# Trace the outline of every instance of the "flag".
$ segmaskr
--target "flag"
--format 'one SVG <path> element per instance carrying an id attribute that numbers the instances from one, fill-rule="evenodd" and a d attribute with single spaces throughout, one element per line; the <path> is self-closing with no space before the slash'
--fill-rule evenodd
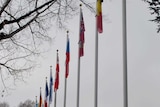
<path id="1" fill-rule="evenodd" d="M 39 102 L 39 106 L 37 107 L 42 107 L 42 99 L 41 92 L 41 88 L 40 91 L 40 95 Z"/>
<path id="2" fill-rule="evenodd" d="M 49 107 L 47 106 L 48 104 L 48 99 L 49 93 L 48 84 L 46 80 L 45 93 L 45 98 L 44 103 L 44 107 Z"/>
<path id="3" fill-rule="evenodd" d="M 58 88 L 59 84 L 59 72 L 56 72 L 56 74 L 54 86 L 54 90 L 55 92 Z"/>
<path id="4" fill-rule="evenodd" d="M 57 54 L 57 61 L 56 68 L 56 72 L 59 72 L 59 60 L 58 51 Z"/>
<path id="5" fill-rule="evenodd" d="M 37 95 L 36 97 L 36 100 L 35 107 L 38 107 L 37 99 Z"/>
<path id="6" fill-rule="evenodd" d="M 84 38 L 85 40 L 84 36 L 85 28 L 83 17 L 82 9 L 80 7 L 80 29 L 79 42 L 79 57 L 83 56 L 84 54 Z"/>
<path id="7" fill-rule="evenodd" d="M 54 87 L 54 91 L 56 91 L 58 89 L 59 85 L 59 63 L 58 50 L 57 51 L 57 59 L 56 70 L 56 74 Z"/>
<path id="8" fill-rule="evenodd" d="M 70 54 L 70 43 L 68 35 L 67 34 L 67 39 L 66 52 L 66 73 L 65 77 L 67 78 L 69 73 L 69 68 Z"/>
<path id="9" fill-rule="evenodd" d="M 99 33 L 102 33 L 103 31 L 102 16 L 102 4 L 103 0 L 97 0 L 97 29 Z"/>
<path id="10" fill-rule="evenodd" d="M 52 73 L 52 69 L 50 69 L 50 86 L 49 97 L 49 101 L 50 105 L 52 101 L 52 97 L 53 85 L 53 80 Z"/>
<path id="11" fill-rule="evenodd" d="M 38 103 L 36 103 L 35 107 L 38 107 Z"/>
<path id="12" fill-rule="evenodd" d="M 35 107 L 38 107 L 38 104 L 37 101 Z"/>

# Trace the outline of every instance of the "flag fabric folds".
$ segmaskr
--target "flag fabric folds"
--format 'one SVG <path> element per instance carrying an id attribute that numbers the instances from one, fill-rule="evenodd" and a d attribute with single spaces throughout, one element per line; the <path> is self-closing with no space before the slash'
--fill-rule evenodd
<path id="1" fill-rule="evenodd" d="M 70 43 L 68 35 L 67 34 L 67 39 L 66 52 L 66 72 L 65 76 L 67 79 L 69 72 L 69 68 L 70 54 Z"/>
<path id="2" fill-rule="evenodd" d="M 48 84 L 46 80 L 45 93 L 45 98 L 44 103 L 44 107 L 48 107 L 48 99 L 49 93 Z"/>
<path id="3" fill-rule="evenodd" d="M 102 17 L 102 4 L 103 0 L 97 0 L 97 29 L 99 33 L 102 33 L 103 32 L 103 28 Z"/>
<path id="4" fill-rule="evenodd" d="M 85 27 L 83 17 L 83 13 L 81 7 L 80 10 L 80 28 L 79 41 L 79 57 L 82 57 L 84 54 L 84 46 L 85 36 L 84 38 Z"/>
<path id="5" fill-rule="evenodd" d="M 57 52 L 57 59 L 56 70 L 56 74 L 54 86 L 54 90 L 55 92 L 58 88 L 59 86 L 59 62 L 58 49 Z"/>
<path id="6" fill-rule="evenodd" d="M 42 107 L 42 100 L 41 89 L 40 90 L 40 94 L 38 107 Z"/>
<path id="7" fill-rule="evenodd" d="M 50 85 L 49 98 L 49 102 L 51 105 L 52 99 L 53 87 L 53 82 L 52 71 L 52 67 L 50 70 Z"/>
<path id="8" fill-rule="evenodd" d="M 54 90 L 55 92 L 58 88 L 59 84 L 59 72 L 56 72 L 56 74 L 54 86 Z"/>

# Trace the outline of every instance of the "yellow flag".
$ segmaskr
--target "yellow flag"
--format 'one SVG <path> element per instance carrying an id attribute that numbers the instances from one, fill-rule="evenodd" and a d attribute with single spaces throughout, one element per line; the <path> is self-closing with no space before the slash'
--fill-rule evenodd
<path id="1" fill-rule="evenodd" d="M 103 31 L 102 16 L 102 4 L 103 0 L 97 0 L 97 29 L 99 33 L 102 33 Z"/>

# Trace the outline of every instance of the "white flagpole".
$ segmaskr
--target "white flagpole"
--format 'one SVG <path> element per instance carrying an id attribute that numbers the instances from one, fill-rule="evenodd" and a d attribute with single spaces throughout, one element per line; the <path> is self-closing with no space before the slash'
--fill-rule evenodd
<path id="1" fill-rule="evenodd" d="M 80 57 L 78 55 L 78 67 L 77 80 L 77 107 L 79 107 L 79 95 L 80 91 L 79 93 L 80 87 Z"/>
<path id="2" fill-rule="evenodd" d="M 98 107 L 98 35 L 97 22 L 97 12 L 98 14 L 97 9 L 97 0 L 96 1 L 96 14 L 95 21 L 96 19 L 95 24 L 95 83 L 94 96 L 94 107 Z"/>
<path id="3" fill-rule="evenodd" d="M 96 22 L 95 20 L 96 24 L 95 35 L 95 90 L 94 95 L 95 93 L 94 99 L 94 103 L 95 101 L 94 107 L 98 107 L 98 37 L 97 24 L 97 14 L 96 16 Z"/>
<path id="4" fill-rule="evenodd" d="M 56 103 L 57 95 L 57 90 L 55 90 L 55 96 L 54 103 L 54 107 L 56 107 Z"/>
<path id="5" fill-rule="evenodd" d="M 66 90 L 67 84 L 67 78 L 65 76 L 65 85 L 64 89 L 65 87 L 64 92 L 64 107 L 66 107 L 66 92 L 67 88 Z"/>
<path id="6" fill-rule="evenodd" d="M 66 94 L 67 88 L 67 84 L 66 71 L 65 74 L 65 85 L 64 89 L 65 87 L 64 92 L 64 107 L 66 107 Z M 69 31 L 67 31 L 67 43 L 68 41 L 68 35 Z M 67 69 L 68 69 L 68 68 L 67 67 Z"/>
<path id="7" fill-rule="evenodd" d="M 124 91 L 123 89 L 124 97 L 124 107 L 128 107 L 128 97 L 127 82 L 127 26 L 126 22 L 127 24 L 126 19 L 126 0 L 122 0 L 122 27 L 123 41 L 123 87 Z"/>
<path id="8" fill-rule="evenodd" d="M 75 107 L 79 107 L 79 95 L 80 91 L 79 93 L 80 87 L 80 51 L 79 46 L 80 48 L 80 42 L 78 45 L 78 67 L 77 80 L 77 106 Z M 81 7 L 82 5 L 80 3 L 80 18 L 78 19 L 81 19 L 81 10 L 82 12 Z M 80 39 L 80 27 L 79 29 L 79 41 Z M 80 20 L 79 22 L 79 26 L 81 24 Z"/>

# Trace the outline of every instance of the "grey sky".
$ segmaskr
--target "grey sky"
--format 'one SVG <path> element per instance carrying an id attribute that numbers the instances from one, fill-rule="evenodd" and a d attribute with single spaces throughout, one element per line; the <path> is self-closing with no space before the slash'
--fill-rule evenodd
<path id="1" fill-rule="evenodd" d="M 160 72 L 160 39 L 159 34 L 156 33 L 156 27 L 157 27 L 154 23 L 147 21 L 152 18 L 154 18 L 150 15 L 146 4 L 140 0 L 127 0 L 127 29 L 128 51 L 128 93 L 129 107 L 155 107 L 160 105 L 160 100 L 159 102 L 160 94 L 159 92 L 160 88 L 159 78 Z M 123 107 L 123 90 L 122 49 L 122 7 L 121 0 L 104 0 L 103 4 L 104 26 L 104 33 L 99 35 L 99 84 L 98 107 Z M 63 107 L 64 83 L 65 57 L 66 41 L 66 32 L 64 31 L 60 32 L 59 30 L 53 31 L 51 28 L 50 35 L 56 36 L 56 38 L 53 42 L 50 52 L 45 54 L 45 56 L 39 60 L 41 64 L 31 75 L 27 80 L 26 84 L 20 82 L 15 91 L 14 89 L 10 95 L 0 99 L 0 101 L 5 101 L 9 102 L 11 107 L 18 105 L 20 101 L 24 101 L 28 99 L 35 100 L 35 96 L 38 96 L 39 101 L 39 88 L 42 87 L 43 98 L 44 100 L 44 95 L 45 77 L 47 76 L 49 82 L 49 68 L 51 64 L 53 67 L 53 78 L 55 74 L 56 56 L 56 50 L 59 49 L 60 67 L 60 85 L 57 94 L 57 107 Z M 86 29 L 85 36 L 85 50 L 84 57 L 81 58 L 81 66 L 80 103 L 80 107 L 93 107 L 94 95 L 94 55 L 95 47 L 94 49 L 95 39 L 95 16 L 83 7 L 84 20 Z M 71 52 L 70 70 L 68 79 L 67 94 L 67 107 L 76 107 L 77 77 L 78 38 L 79 24 L 79 16 L 77 16 L 68 23 L 69 27 L 70 46 Z"/>

